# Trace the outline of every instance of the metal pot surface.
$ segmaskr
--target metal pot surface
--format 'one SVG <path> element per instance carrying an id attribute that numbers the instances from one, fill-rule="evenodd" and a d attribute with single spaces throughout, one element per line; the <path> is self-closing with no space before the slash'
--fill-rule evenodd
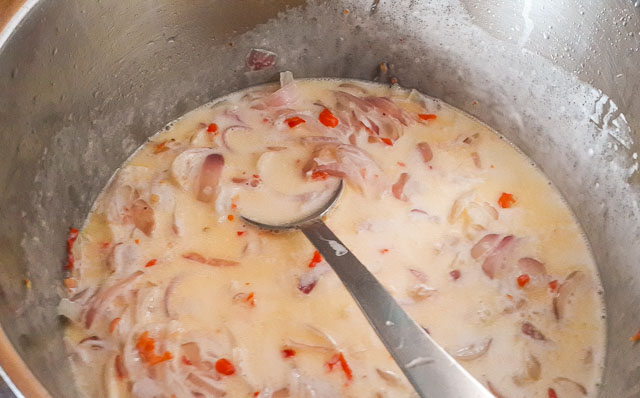
<path id="1" fill-rule="evenodd" d="M 146 138 L 183 113 L 216 97 L 252 85 L 276 80 L 278 71 L 291 69 L 296 77 L 333 77 L 372 78 L 380 61 L 390 62 L 400 83 L 439 98 L 475 116 L 504 134 L 540 166 L 564 195 L 588 235 L 601 273 L 608 315 L 608 348 L 601 397 L 640 397 L 640 346 L 628 340 L 640 327 L 640 179 L 638 171 L 640 127 L 640 4 L 622 0 L 595 1 L 409 0 L 324 1 L 282 0 L 103 1 L 28 0 L 0 34 L 0 243 L 0 321 L 6 337 L 0 335 L 0 364 L 25 396 L 75 396 L 62 342 L 62 324 L 55 309 L 63 292 L 61 282 L 67 229 L 82 223 L 93 201 L 115 170 Z M 250 73 L 245 65 L 245 55 L 256 46 L 278 53 L 276 68 Z"/>

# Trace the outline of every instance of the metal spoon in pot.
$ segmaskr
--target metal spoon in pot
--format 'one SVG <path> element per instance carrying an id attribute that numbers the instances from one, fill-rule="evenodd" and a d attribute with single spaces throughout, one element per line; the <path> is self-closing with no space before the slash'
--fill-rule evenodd
<path id="1" fill-rule="evenodd" d="M 344 185 L 342 180 L 330 198 L 320 209 L 297 221 L 279 225 L 268 225 L 242 216 L 247 223 L 263 229 L 278 231 L 296 229 L 302 231 L 334 270 L 354 299 L 400 368 L 421 397 L 448 398 L 456 397 L 493 398 L 492 394 L 427 334 L 425 330 L 412 319 L 359 260 L 346 247 L 323 222 L 322 218 L 335 206 L 343 191 Z"/>

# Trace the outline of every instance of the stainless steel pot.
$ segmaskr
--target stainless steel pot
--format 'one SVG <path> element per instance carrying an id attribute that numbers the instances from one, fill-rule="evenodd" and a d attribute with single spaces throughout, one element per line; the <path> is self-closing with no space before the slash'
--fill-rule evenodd
<path id="1" fill-rule="evenodd" d="M 469 0 L 455 1 L 386 0 L 316 2 L 263 0 L 119 1 L 28 0 L 0 35 L 0 287 L 0 322 L 6 336 L 0 336 L 0 364 L 26 396 L 75 396 L 61 338 L 62 324 L 57 315 L 67 228 L 80 225 L 95 198 L 116 168 L 151 134 L 176 117 L 210 99 L 247 86 L 276 79 L 278 70 L 291 69 L 297 77 L 324 76 L 372 78 L 380 61 L 390 62 L 400 83 L 449 102 L 499 130 L 529 155 L 561 190 L 586 231 L 600 268 L 608 313 L 608 350 L 601 397 L 640 397 L 640 346 L 628 342 L 640 325 L 640 178 L 637 170 L 640 134 L 640 10 L 629 1 L 534 1 Z M 277 68 L 256 72 L 247 71 L 243 58 L 253 46 L 277 52 Z"/>

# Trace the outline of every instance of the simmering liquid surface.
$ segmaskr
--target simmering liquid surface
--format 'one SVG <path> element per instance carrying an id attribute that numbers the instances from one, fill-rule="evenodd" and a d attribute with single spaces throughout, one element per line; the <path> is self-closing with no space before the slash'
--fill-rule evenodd
<path id="1" fill-rule="evenodd" d="M 79 390 L 90 397 L 408 397 L 416 395 L 334 273 L 300 232 L 274 233 L 258 230 L 242 222 L 241 214 L 266 222 L 282 223 L 312 212 L 330 195 L 342 177 L 346 183 L 344 195 L 325 221 L 425 330 L 498 397 L 596 397 L 604 351 L 604 325 L 600 283 L 590 250 L 565 202 L 529 160 L 489 128 L 441 102 L 398 88 L 344 80 L 294 80 L 285 72 L 281 85 L 247 89 L 192 111 L 153 137 L 124 165 L 98 199 L 71 252 L 75 261 L 66 284 L 70 295 L 60 303 L 60 312 L 70 319 L 66 339 Z"/>

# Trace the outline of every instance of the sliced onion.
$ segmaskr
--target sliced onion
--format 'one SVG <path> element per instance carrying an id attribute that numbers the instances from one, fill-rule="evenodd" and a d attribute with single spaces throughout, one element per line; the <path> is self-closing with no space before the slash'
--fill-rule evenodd
<path id="1" fill-rule="evenodd" d="M 150 237 L 155 225 L 154 210 L 145 200 L 141 199 L 137 199 L 132 203 L 131 208 L 131 216 L 135 227 L 142 231 L 146 235 Z"/>
<path id="2" fill-rule="evenodd" d="M 281 88 L 264 98 L 260 100 L 260 104 L 268 108 L 275 108 L 290 107 L 298 101 L 300 94 L 296 85 L 290 72 L 283 72 L 281 75 Z"/>
<path id="3" fill-rule="evenodd" d="M 571 379 L 564 377 L 555 377 L 557 378 L 553 378 L 554 382 L 563 384 L 571 386 L 573 388 L 585 396 L 588 394 L 588 390 L 581 384 Z"/>
<path id="4" fill-rule="evenodd" d="M 301 375 L 295 368 L 291 373 L 291 376 L 289 386 L 289 396 L 298 398 L 335 397 L 340 397 L 341 395 L 339 391 L 330 383 L 317 378 L 313 378 Z"/>
<path id="5" fill-rule="evenodd" d="M 375 175 L 382 175 L 380 168 L 368 153 L 355 146 L 347 144 L 334 144 L 329 143 L 318 145 L 314 150 L 309 160 L 303 169 L 303 172 L 310 173 L 318 171 L 325 172 L 330 175 L 346 179 L 364 192 L 364 187 L 365 180 L 373 180 Z"/>
<path id="6" fill-rule="evenodd" d="M 305 349 L 326 352 L 331 352 L 331 353 L 335 352 L 335 348 L 331 346 L 326 346 L 310 344 L 303 343 L 295 341 L 296 340 L 289 339 L 287 342 L 287 346 L 297 349 Z"/>
<path id="7" fill-rule="evenodd" d="M 387 115 L 397 120 L 405 126 L 409 124 L 411 117 L 401 108 L 390 99 L 386 97 L 368 97 L 367 101 L 377 109 L 377 111 L 381 114 Z"/>
<path id="8" fill-rule="evenodd" d="M 415 269 L 409 269 L 410 273 L 419 281 L 423 283 L 426 283 L 428 279 L 425 273 Z"/>
<path id="9" fill-rule="evenodd" d="M 78 303 L 74 301 L 70 300 L 66 298 L 62 298 L 60 302 L 57 307 L 58 314 L 65 317 L 73 322 L 79 322 L 81 318 L 82 312 L 82 306 Z"/>
<path id="10" fill-rule="evenodd" d="M 401 383 L 401 379 L 395 372 L 388 370 L 384 370 L 377 368 L 376 367 L 376 371 L 379 376 L 387 383 L 392 386 L 396 386 L 400 384 Z"/>
<path id="11" fill-rule="evenodd" d="M 427 142 L 422 142 L 417 144 L 418 151 L 419 151 L 424 162 L 425 163 L 426 163 L 430 162 L 433 158 L 433 153 L 430 146 Z"/>
<path id="12" fill-rule="evenodd" d="M 541 262 L 533 258 L 527 257 L 518 260 L 518 266 L 521 271 L 531 276 L 542 276 L 546 275 L 546 270 L 545 265 Z"/>
<path id="13" fill-rule="evenodd" d="M 111 345 L 106 341 L 102 339 L 97 336 L 90 336 L 80 340 L 78 343 L 78 346 L 85 347 L 92 350 L 103 350 L 109 348 Z"/>
<path id="14" fill-rule="evenodd" d="M 416 301 L 420 301 L 425 299 L 433 295 L 437 290 L 424 284 L 417 284 L 412 286 L 408 289 L 407 294 Z"/>
<path id="15" fill-rule="evenodd" d="M 202 378 L 193 373 L 189 373 L 186 379 L 189 382 L 208 397 L 223 397 L 227 394 L 224 390 L 212 384 L 213 383 Z"/>
<path id="16" fill-rule="evenodd" d="M 497 398 L 506 398 L 504 395 L 500 393 L 490 381 L 487 381 L 487 387 L 492 394 Z"/>
<path id="17" fill-rule="evenodd" d="M 109 287 L 101 288 L 91 300 L 88 308 L 85 314 L 85 328 L 89 329 L 98 313 L 100 313 L 108 303 L 125 289 L 144 273 L 143 271 L 137 271 L 126 278 L 118 281 Z"/>
<path id="18" fill-rule="evenodd" d="M 338 345 L 336 341 L 332 336 L 325 332 L 312 325 L 308 324 L 306 324 L 307 329 L 310 331 L 322 340 L 333 347 L 337 349 Z"/>
<path id="19" fill-rule="evenodd" d="M 221 267 L 232 266 L 236 266 L 240 264 L 236 261 L 216 258 L 206 258 L 200 254 L 195 252 L 190 252 L 182 255 L 182 257 L 188 260 L 193 261 L 212 266 Z"/>
<path id="20" fill-rule="evenodd" d="M 325 263 L 319 263 L 318 265 L 300 276 L 298 282 L 297 289 L 304 294 L 309 294 L 315 287 L 321 276 L 329 271 L 329 266 Z"/>
<path id="21" fill-rule="evenodd" d="M 458 360 L 467 361 L 476 359 L 486 354 L 490 347 L 492 342 L 492 338 L 488 338 L 480 342 L 474 343 L 456 350 L 450 354 Z"/>
<path id="22" fill-rule="evenodd" d="M 147 377 L 145 377 L 134 382 L 132 388 L 132 393 L 135 397 L 140 398 L 155 398 L 159 397 L 164 396 L 164 391 L 159 384 L 155 381 Z"/>
<path id="23" fill-rule="evenodd" d="M 573 303 L 576 294 L 587 286 L 588 280 L 584 272 L 580 271 L 574 271 L 569 274 L 565 280 L 558 289 L 557 294 L 553 299 L 552 304 L 554 314 L 557 320 L 563 319 L 566 315 L 568 307 Z"/>
<path id="24" fill-rule="evenodd" d="M 406 196 L 403 192 L 405 184 L 406 184 L 409 179 L 409 174 L 407 173 L 402 173 L 399 177 L 396 183 L 393 184 L 392 189 L 392 193 L 395 198 L 399 200 L 406 201 L 408 200 Z"/>
<path id="25" fill-rule="evenodd" d="M 128 270 L 134 269 L 139 266 L 140 250 L 137 245 L 130 243 L 118 243 L 113 248 L 113 250 L 108 260 L 109 267 L 117 274 L 121 274 Z"/>
<path id="26" fill-rule="evenodd" d="M 357 91 L 362 94 L 367 94 L 367 89 L 359 85 L 351 83 L 343 83 L 339 85 L 339 87 L 347 89 L 351 89 L 355 91 Z"/>
<path id="27" fill-rule="evenodd" d="M 496 234 L 488 234 L 478 241 L 471 249 L 470 254 L 473 259 L 477 259 L 487 253 L 491 250 L 496 247 L 499 241 L 500 236 Z"/>
<path id="28" fill-rule="evenodd" d="M 210 203 L 215 199 L 216 193 L 224 164 L 224 157 L 219 154 L 208 154 L 203 163 L 199 180 L 199 186 L 197 194 L 197 199 L 200 201 Z"/>
<path id="29" fill-rule="evenodd" d="M 512 235 L 504 237 L 496 247 L 492 249 L 482 265 L 483 272 L 492 280 L 505 265 L 511 255 L 517 241 L 517 239 Z"/>
<path id="30" fill-rule="evenodd" d="M 171 166 L 172 177 L 184 191 L 196 191 L 199 187 L 199 176 L 203 166 L 204 162 L 208 155 L 216 152 L 209 148 L 195 148 L 183 151 L 182 153 L 175 158 Z"/>
<path id="31" fill-rule="evenodd" d="M 471 157 L 473 161 L 476 168 L 481 169 L 482 167 L 482 166 L 479 154 L 476 152 L 472 152 L 471 155 Z"/>
<path id="32" fill-rule="evenodd" d="M 362 98 L 343 91 L 334 91 L 334 95 L 336 96 L 336 100 L 340 103 L 352 105 L 352 108 L 356 108 L 365 113 L 370 111 L 374 109 L 374 105 L 368 101 Z"/>
<path id="33" fill-rule="evenodd" d="M 515 375 L 512 379 L 515 385 L 521 386 L 529 383 L 534 382 L 539 380 L 541 376 L 541 362 L 533 355 L 528 352 L 526 358 L 524 362 L 524 369 L 523 373 Z"/>

